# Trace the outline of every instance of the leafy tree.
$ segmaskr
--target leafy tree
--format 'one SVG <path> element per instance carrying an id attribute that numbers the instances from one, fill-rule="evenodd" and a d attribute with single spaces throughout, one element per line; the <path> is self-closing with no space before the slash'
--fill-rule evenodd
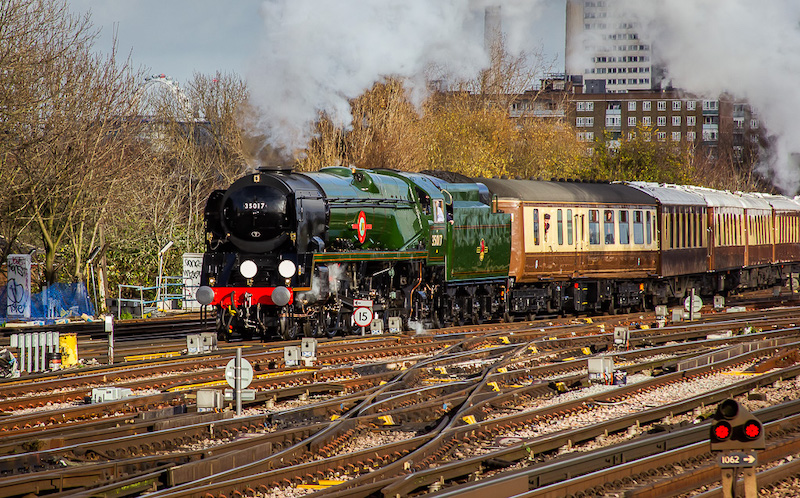
<path id="1" fill-rule="evenodd" d="M 427 169 L 456 171 L 469 176 L 499 176 L 508 174 L 513 162 L 512 152 L 520 136 L 515 123 L 508 115 L 507 111 L 495 105 L 485 106 L 469 94 L 458 93 L 434 96 L 425 108 L 423 123 L 427 148 Z"/>
<path id="2" fill-rule="evenodd" d="M 689 145 L 661 142 L 656 139 L 657 135 L 652 128 L 641 125 L 628 137 L 621 137 L 618 141 L 608 132 L 605 136 L 605 141 L 595 141 L 592 163 L 583 174 L 584 177 L 597 180 L 643 181 L 682 184 L 691 183 L 694 177 L 693 164 L 693 153 Z"/>

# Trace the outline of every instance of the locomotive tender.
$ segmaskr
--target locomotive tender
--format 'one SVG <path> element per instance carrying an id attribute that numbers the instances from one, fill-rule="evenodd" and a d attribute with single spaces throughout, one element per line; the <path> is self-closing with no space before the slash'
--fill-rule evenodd
<path id="1" fill-rule="evenodd" d="M 529 318 L 540 313 L 605 312 L 643 308 L 681 298 L 693 287 L 702 295 L 781 285 L 800 267 L 800 204 L 781 196 L 724 192 L 701 188 L 643 183 L 590 183 L 468 178 L 454 173 L 420 173 L 333 167 L 310 173 L 262 170 L 239 179 L 226 190 L 212 193 L 205 209 L 207 244 L 197 301 L 215 308 L 219 336 L 296 338 L 301 335 L 320 337 L 357 332 L 353 310 L 368 303 L 381 328 L 391 331 L 500 319 Z"/>

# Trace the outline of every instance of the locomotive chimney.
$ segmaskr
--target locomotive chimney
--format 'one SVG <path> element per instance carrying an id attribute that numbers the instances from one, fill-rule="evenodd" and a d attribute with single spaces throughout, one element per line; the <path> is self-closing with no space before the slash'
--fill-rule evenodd
<path id="1" fill-rule="evenodd" d="M 292 163 L 288 161 L 280 162 L 274 161 L 269 163 L 258 166 L 257 170 L 260 172 L 287 173 L 291 173 L 293 169 Z"/>

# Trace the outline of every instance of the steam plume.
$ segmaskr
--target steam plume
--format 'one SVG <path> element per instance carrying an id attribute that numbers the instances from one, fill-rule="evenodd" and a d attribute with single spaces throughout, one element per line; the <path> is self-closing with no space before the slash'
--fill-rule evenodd
<path id="1" fill-rule="evenodd" d="M 325 111 L 339 124 L 348 125 L 350 120 L 348 99 L 354 98 L 385 76 L 405 77 L 417 91 L 424 91 L 424 72 L 431 66 L 446 67 L 449 74 L 459 77 L 473 76 L 488 63 L 483 47 L 484 10 L 488 6 L 500 5 L 507 42 L 512 52 L 523 48 L 530 33 L 526 28 L 537 18 L 541 0 L 386 0 L 366 2 L 362 0 L 265 0 L 261 9 L 266 31 L 261 57 L 249 79 L 253 97 L 267 117 L 262 125 L 270 130 L 274 144 L 294 148 L 305 143 L 311 124 L 317 119 L 320 111 Z"/>
<path id="2" fill-rule="evenodd" d="M 763 166 L 778 187 L 788 194 L 796 193 L 800 184 L 800 172 L 791 154 L 800 153 L 800 120 L 795 116 L 800 105 L 800 92 L 797 88 L 800 64 L 797 54 L 800 49 L 800 4 L 795 0 L 771 0 L 767 3 L 742 0 L 674 0 L 667 2 L 656 0 L 621 0 L 621 11 L 634 16 L 642 23 L 641 36 L 653 45 L 654 53 L 666 64 L 668 77 L 676 87 L 714 99 L 724 92 L 747 101 L 758 114 L 759 119 L 774 136 L 773 154 Z"/>

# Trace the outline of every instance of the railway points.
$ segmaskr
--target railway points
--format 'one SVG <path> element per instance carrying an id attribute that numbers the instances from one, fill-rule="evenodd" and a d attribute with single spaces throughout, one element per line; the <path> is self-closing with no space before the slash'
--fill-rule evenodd
<path id="1" fill-rule="evenodd" d="M 505 496 L 590 496 L 600 493 L 626 493 L 632 496 L 680 496 L 684 489 L 710 490 L 719 485 L 720 471 L 708 441 L 711 419 L 721 401 L 735 399 L 763 421 L 766 449 L 757 451 L 754 471 L 762 489 L 779 489 L 792 474 L 790 458 L 800 453 L 798 396 L 800 367 L 790 352 L 800 344 L 796 308 L 784 305 L 761 308 L 752 304 L 740 313 L 705 312 L 698 321 L 658 325 L 653 314 L 552 318 L 540 321 L 470 325 L 415 334 L 370 335 L 319 341 L 313 366 L 286 367 L 282 363 L 286 343 L 239 342 L 200 353 L 79 367 L 0 381 L 0 434 L 0 496 L 23 496 L 35 489 L 38 494 L 105 495 L 127 490 L 133 495 L 185 496 L 459 496 L 469 492 Z M 242 417 L 236 417 L 229 402 L 212 411 L 198 411 L 197 391 L 226 388 L 225 369 L 238 346 L 253 367 L 254 401 L 244 401 Z M 613 358 L 613 369 L 626 372 L 625 384 L 589 378 L 589 358 Z M 181 345 L 169 336 L 122 343 L 144 354 Z M 86 399 L 94 387 L 131 389 L 132 397 L 92 404 Z M 108 347 L 89 333 L 78 344 L 101 354 Z M 629 328 L 629 344 L 615 344 L 616 327 Z M 197 329 L 187 322 L 186 333 Z"/>

